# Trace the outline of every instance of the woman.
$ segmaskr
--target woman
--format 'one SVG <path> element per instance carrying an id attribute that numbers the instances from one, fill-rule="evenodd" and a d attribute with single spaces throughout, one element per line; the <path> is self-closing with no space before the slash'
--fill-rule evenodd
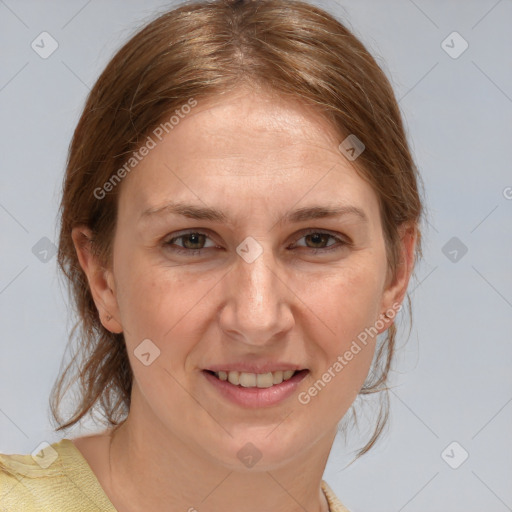
<path id="1" fill-rule="evenodd" d="M 108 423 L 106 431 L 45 446 L 36 455 L 1 455 L 2 506 L 10 510 L 144 510 L 347 511 L 322 477 L 338 425 L 358 395 L 384 390 L 397 332 L 393 321 L 400 310 L 420 247 L 419 223 L 422 210 L 417 175 L 391 85 L 370 54 L 346 28 L 325 12 L 303 2 L 284 0 L 190 2 L 161 16 L 136 34 L 113 58 L 91 91 L 71 144 L 63 191 L 59 263 L 69 281 L 79 320 L 77 332 L 83 359 L 75 375 L 72 363 L 56 385 L 52 403 L 59 430 L 70 427 L 98 406 Z M 57 409 L 73 376 L 80 384 L 81 398 L 72 417 L 62 421 Z M 387 415 L 384 406 L 377 418 L 374 435 L 360 453 L 369 450 L 381 432 Z"/>

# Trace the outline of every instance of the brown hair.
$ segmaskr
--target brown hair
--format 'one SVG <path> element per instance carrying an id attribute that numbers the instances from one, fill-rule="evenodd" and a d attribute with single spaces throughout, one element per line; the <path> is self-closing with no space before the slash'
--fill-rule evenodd
<path id="1" fill-rule="evenodd" d="M 192 98 L 199 101 L 220 95 L 244 83 L 261 87 L 313 107 L 339 131 L 341 139 L 353 133 L 364 143 L 365 149 L 354 163 L 362 177 L 370 183 L 379 199 L 389 266 L 394 276 L 400 257 L 399 227 L 408 221 L 417 227 L 418 239 L 416 257 L 421 255 L 419 224 L 422 208 L 419 190 L 419 177 L 409 149 L 398 105 L 391 86 L 382 70 L 360 41 L 342 24 L 323 10 L 298 0 L 203 0 L 184 4 L 158 17 L 133 36 L 110 61 L 91 91 L 71 142 L 63 188 L 58 262 L 69 283 L 78 321 L 71 335 L 79 343 L 73 358 L 54 385 L 50 402 L 51 411 L 61 430 L 74 425 L 97 406 L 110 425 L 121 424 L 129 410 L 133 376 L 122 334 L 113 334 L 102 326 L 84 274 L 79 264 L 71 236 L 72 229 L 79 225 L 87 225 L 94 233 L 93 248 L 108 265 L 116 220 L 117 199 L 120 187 L 111 187 L 101 200 L 95 194 L 127 161 L 159 123 Z M 357 455 L 365 453 L 375 442 L 383 430 L 388 414 L 386 383 L 395 348 L 396 326 L 393 322 L 386 332 L 386 339 L 377 348 L 371 371 L 360 393 L 367 394 L 381 391 L 384 395 L 371 439 Z M 77 381 L 79 385 L 79 402 L 70 418 L 63 422 L 58 412 L 65 392 Z"/>

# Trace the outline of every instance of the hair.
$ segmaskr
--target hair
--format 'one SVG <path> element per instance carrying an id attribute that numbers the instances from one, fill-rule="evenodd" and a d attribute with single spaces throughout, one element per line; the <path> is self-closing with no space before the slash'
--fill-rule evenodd
<path id="1" fill-rule="evenodd" d="M 60 210 L 61 223 L 58 251 L 58 264 L 69 284 L 71 299 L 78 319 L 70 335 L 78 345 L 73 357 L 54 385 L 50 399 L 50 408 L 59 430 L 72 426 L 97 407 L 110 426 L 124 422 L 129 411 L 133 377 L 123 335 L 112 333 L 103 327 L 84 273 L 80 266 L 71 235 L 73 227 L 85 225 L 93 232 L 92 248 L 106 265 L 110 262 L 112 242 L 115 232 L 119 186 L 105 187 L 156 127 L 192 98 L 199 102 L 218 97 L 244 84 L 277 94 L 313 108 L 324 117 L 342 138 L 354 133 L 366 148 L 353 163 L 357 171 L 372 187 L 378 197 L 389 268 L 394 276 L 400 262 L 400 226 L 410 222 L 418 234 L 414 262 L 421 256 L 421 236 L 419 224 L 423 209 L 419 188 L 420 178 L 409 149 L 397 101 L 388 79 L 364 45 L 339 21 L 322 9 L 298 0 L 201 0 L 183 4 L 159 16 L 136 33 L 113 57 L 91 90 L 70 144 Z M 382 396 L 373 434 L 358 456 L 369 450 L 380 435 L 388 419 L 387 380 L 395 350 L 396 326 L 394 321 L 387 330 L 385 340 L 377 346 L 371 370 L 359 394 L 363 395 L 380 392 Z M 77 382 L 80 399 L 70 417 L 62 421 L 59 412 L 64 394 Z"/>

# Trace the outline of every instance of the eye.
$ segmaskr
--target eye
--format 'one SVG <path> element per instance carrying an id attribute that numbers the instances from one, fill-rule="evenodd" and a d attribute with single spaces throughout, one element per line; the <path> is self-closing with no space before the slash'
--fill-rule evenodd
<path id="1" fill-rule="evenodd" d="M 322 252 L 326 252 L 339 249 L 350 244 L 349 242 L 339 237 L 327 232 L 311 230 L 297 240 L 304 240 L 306 244 L 298 244 L 299 247 L 305 247 L 312 250 L 316 253 L 317 251 Z M 329 239 L 334 241 L 328 244 Z"/>
<path id="2" fill-rule="evenodd" d="M 212 240 L 210 246 L 205 245 L 206 240 L 210 240 L 207 234 L 199 231 L 190 231 L 166 240 L 164 243 L 165 246 L 178 253 L 182 253 L 193 254 L 200 253 L 202 249 L 210 247 L 217 247 L 215 243 Z M 177 244 L 174 242 L 181 240 L 182 245 Z"/>

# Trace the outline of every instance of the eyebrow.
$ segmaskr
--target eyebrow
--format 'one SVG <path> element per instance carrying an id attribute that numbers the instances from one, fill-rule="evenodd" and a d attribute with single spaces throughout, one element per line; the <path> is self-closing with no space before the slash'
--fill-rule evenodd
<path id="1" fill-rule="evenodd" d="M 180 215 L 191 219 L 218 222 L 232 225 L 233 223 L 225 213 L 220 210 L 214 208 L 182 203 L 170 202 L 161 207 L 149 208 L 142 212 L 140 220 L 157 215 L 157 216 L 171 214 Z M 295 223 L 324 218 L 331 218 L 349 215 L 358 217 L 362 222 L 368 222 L 368 217 L 362 209 L 351 205 L 335 206 L 328 205 L 326 206 L 312 206 L 300 208 L 286 214 L 275 224 Z"/>

